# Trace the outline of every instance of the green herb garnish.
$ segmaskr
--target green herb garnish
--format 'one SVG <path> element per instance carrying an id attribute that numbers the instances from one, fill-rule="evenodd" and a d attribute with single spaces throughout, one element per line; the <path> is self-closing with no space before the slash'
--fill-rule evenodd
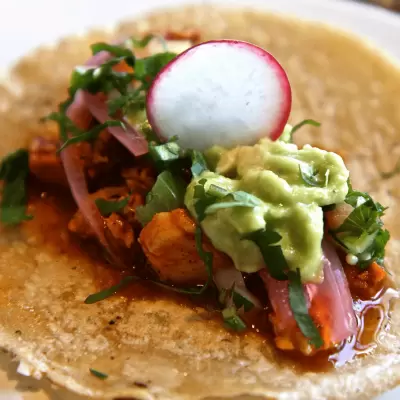
<path id="1" fill-rule="evenodd" d="M 239 332 L 245 330 L 247 327 L 243 320 L 241 319 L 237 313 L 236 307 L 232 306 L 231 307 L 225 308 L 222 312 L 222 314 L 225 326 L 228 328 Z"/>
<path id="2" fill-rule="evenodd" d="M 242 308 L 243 308 L 244 312 L 247 312 L 251 310 L 254 306 L 254 304 L 249 300 L 238 292 L 234 290 L 233 291 L 232 296 L 232 300 L 235 306 L 238 310 Z"/>
<path id="3" fill-rule="evenodd" d="M 1 202 L 0 206 L 1 212 L 0 219 L 3 224 L 14 225 L 33 218 L 32 216 L 26 214 L 27 192 L 26 183 L 29 173 L 29 155 L 27 151 L 23 149 L 21 149 L 10 154 L 2 160 L 0 167 L 0 180 L 4 181 L 4 185 L 2 191 Z"/>
<path id="4" fill-rule="evenodd" d="M 129 203 L 130 197 L 128 196 L 120 200 L 108 200 L 101 198 L 95 199 L 95 203 L 100 212 L 103 216 L 107 216 L 114 212 L 117 212 L 125 208 Z"/>
<path id="5" fill-rule="evenodd" d="M 289 296 L 289 300 L 290 306 L 297 324 L 304 336 L 310 339 L 311 344 L 317 348 L 322 347 L 324 343 L 317 328 L 309 314 L 306 299 L 304 292 L 303 286 L 301 282 L 300 272 L 298 269 L 296 272 L 292 271 L 288 272 L 289 282 L 288 286 Z"/>
<path id="6" fill-rule="evenodd" d="M 120 282 L 115 285 L 112 286 L 101 291 L 90 295 L 85 299 L 84 303 L 87 304 L 93 304 L 100 301 L 112 296 L 127 286 L 131 283 L 140 278 L 133 276 L 127 276 L 123 278 L 122 278 Z"/>
<path id="7" fill-rule="evenodd" d="M 219 201 L 212 204 L 207 207 L 205 211 L 206 215 L 209 215 L 214 213 L 221 209 L 241 207 L 249 208 L 253 208 L 262 205 L 262 201 L 255 196 L 249 193 L 243 191 L 227 192 L 226 196 Z"/>
<path id="8" fill-rule="evenodd" d="M 128 65 L 133 67 L 135 63 L 135 57 L 132 51 L 128 48 L 124 46 L 118 45 L 114 45 L 103 42 L 98 42 L 90 46 L 93 56 L 102 51 L 106 51 L 115 57 L 121 58 L 120 59 L 125 61 Z"/>
<path id="9" fill-rule="evenodd" d="M 264 261 L 271 276 L 277 280 L 288 280 L 287 273 L 289 268 L 279 243 L 282 238 L 277 232 L 265 229 L 250 233 L 244 236 L 243 239 L 251 240 L 258 246 L 263 257 Z"/>
<path id="10" fill-rule="evenodd" d="M 134 78 L 142 83 L 144 90 L 147 90 L 151 85 L 153 81 L 156 76 L 168 63 L 174 59 L 177 55 L 176 53 L 168 52 L 162 52 L 164 53 L 159 53 L 140 59 L 136 59 L 135 67 Z"/>
<path id="11" fill-rule="evenodd" d="M 87 131 L 79 130 L 78 131 L 76 126 L 73 131 L 70 130 L 71 133 L 74 132 L 75 136 L 70 137 L 69 139 L 65 140 L 61 147 L 56 152 L 59 153 L 69 146 L 81 142 L 91 142 L 97 139 L 97 138 L 103 130 L 112 127 L 120 127 L 124 129 L 126 128 L 123 122 L 114 120 L 109 120 L 102 124 L 97 125 L 93 128 Z M 50 114 L 48 119 L 52 119 Z M 69 122 L 72 123 L 72 121 Z"/>
<path id="12" fill-rule="evenodd" d="M 198 220 L 202 221 L 206 216 L 214 213 L 221 209 L 240 207 L 249 208 L 253 208 L 262 205 L 262 201 L 252 194 L 242 191 L 237 191 L 231 192 L 215 184 L 211 184 L 207 190 L 205 189 L 206 179 L 200 179 L 194 189 L 194 206 Z"/>
<path id="13" fill-rule="evenodd" d="M 201 174 L 209 169 L 203 153 L 200 152 L 196 150 L 191 150 L 190 152 L 192 163 L 191 169 L 192 175 L 193 177 L 197 177 L 201 175 Z"/>
<path id="14" fill-rule="evenodd" d="M 212 274 L 213 260 L 213 254 L 210 252 L 208 252 L 203 249 L 202 238 L 202 231 L 200 226 L 197 226 L 196 229 L 195 234 L 196 248 L 198 253 L 200 257 L 204 263 L 207 271 L 208 277 L 206 284 L 200 289 L 199 294 L 203 293 L 210 285 L 212 282 L 213 278 Z"/>
<path id="15" fill-rule="evenodd" d="M 104 380 L 108 378 L 108 374 L 106 374 L 102 372 L 96 370 L 92 368 L 89 368 L 90 373 L 94 376 L 102 380 Z"/>
<path id="16" fill-rule="evenodd" d="M 338 229 L 329 232 L 333 237 L 345 250 L 354 255 L 359 259 L 358 266 L 361 268 L 365 268 L 375 261 L 380 265 L 383 265 L 386 244 L 390 238 L 389 232 L 383 228 L 383 223 L 381 219 L 386 209 L 380 203 L 376 202 L 366 193 L 354 190 L 349 183 L 349 191 L 346 197 L 345 202 L 354 208 Z"/>
<path id="17" fill-rule="evenodd" d="M 143 206 L 136 207 L 136 217 L 143 226 L 150 222 L 154 215 L 161 212 L 171 211 L 178 208 L 182 207 L 186 188 L 185 182 L 179 177 L 174 177 L 170 171 L 164 171 L 158 175 L 157 179 L 153 187 L 146 197 L 146 204 Z"/>
<path id="18" fill-rule="evenodd" d="M 288 289 L 290 306 L 297 324 L 299 328 L 305 337 L 309 338 L 311 343 L 317 348 L 323 346 L 323 341 L 318 330 L 309 314 L 299 270 L 296 272 L 290 271 L 286 260 L 283 254 L 281 246 L 277 243 L 281 240 L 281 236 L 276 232 L 269 230 L 260 230 L 245 236 L 244 238 L 253 241 L 258 245 L 268 270 L 272 278 L 282 281 L 289 280 Z"/>
<path id="19" fill-rule="evenodd" d="M 320 175 L 318 170 L 316 170 L 312 167 L 306 164 L 299 164 L 299 169 L 300 175 L 304 183 L 309 186 L 314 187 L 326 187 L 328 182 L 329 173 L 328 169 L 324 180 L 321 180 Z"/>
<path id="20" fill-rule="evenodd" d="M 93 55 L 103 51 L 109 52 L 110 56 L 103 64 L 97 67 L 88 66 L 78 67 L 72 73 L 68 92 L 70 97 L 59 106 L 59 111 L 51 114 L 46 118 L 56 121 L 59 126 L 61 139 L 64 143 L 61 149 L 73 143 L 83 141 L 92 140 L 97 137 L 98 131 L 102 129 L 98 125 L 88 132 L 80 130 L 66 115 L 67 108 L 73 101 L 78 90 L 87 91 L 92 94 L 102 93 L 107 94 L 113 92 L 113 98 L 107 101 L 109 114 L 114 115 L 120 110 L 125 114 L 134 111 L 141 111 L 145 109 L 145 97 L 147 91 L 158 72 L 177 55 L 169 52 L 160 53 L 137 60 L 133 51 L 125 45 L 131 43 L 135 47 L 144 48 L 154 36 L 149 35 L 142 39 L 138 40 L 132 38 L 119 46 L 102 42 L 91 45 Z M 114 67 L 123 62 L 133 69 L 129 71 L 116 71 Z M 103 128 L 113 126 L 122 122 L 111 120 L 102 124 Z M 132 81 L 138 82 L 140 87 L 133 87 Z M 69 134 L 74 136 L 69 138 Z"/>
<path id="21" fill-rule="evenodd" d="M 302 127 L 306 125 L 310 125 L 312 126 L 319 127 L 322 125 L 319 122 L 312 119 L 306 119 L 293 126 L 291 130 L 291 137 L 293 137 L 293 134 Z"/>

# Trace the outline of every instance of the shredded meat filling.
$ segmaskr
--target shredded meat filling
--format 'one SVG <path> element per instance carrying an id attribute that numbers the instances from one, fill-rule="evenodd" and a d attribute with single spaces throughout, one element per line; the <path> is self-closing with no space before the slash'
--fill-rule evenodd
<path id="1" fill-rule="evenodd" d="M 32 174 L 39 180 L 47 183 L 67 185 L 67 180 L 61 160 L 57 153 L 57 149 L 59 148 L 59 139 L 49 139 L 41 137 L 36 137 L 31 142 L 29 148 L 29 167 Z"/>
<path id="2" fill-rule="evenodd" d="M 161 280 L 181 284 L 192 284 L 205 283 L 208 275 L 203 261 L 200 257 L 197 250 L 195 238 L 195 223 L 189 216 L 186 210 L 182 209 L 177 209 L 170 212 L 164 212 L 156 214 L 153 218 L 143 229 L 140 234 L 139 241 L 147 258 L 159 276 Z M 213 252 L 213 268 L 221 268 L 228 266 L 232 263 L 228 257 L 215 249 L 207 239 L 203 239 L 203 244 L 204 250 Z"/>

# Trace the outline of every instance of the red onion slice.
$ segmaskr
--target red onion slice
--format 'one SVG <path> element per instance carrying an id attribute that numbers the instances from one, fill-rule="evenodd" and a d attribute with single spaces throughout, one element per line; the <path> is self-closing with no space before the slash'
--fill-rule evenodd
<path id="1" fill-rule="evenodd" d="M 73 196 L 79 208 L 87 221 L 99 239 L 102 245 L 107 247 L 104 233 L 103 222 L 99 211 L 94 202 L 90 199 L 83 167 L 80 157 L 79 150 L 74 144 L 64 149 L 60 154 L 62 160 L 69 185 Z M 84 107 L 82 99 L 82 92 L 78 91 L 73 102 L 69 107 L 67 111 L 67 116 L 80 128 L 85 129 L 89 125 L 91 118 L 89 111 Z"/>
<path id="2" fill-rule="evenodd" d="M 356 318 L 354 312 L 352 299 L 345 274 L 343 268 L 335 250 L 329 242 L 324 241 L 322 246 L 324 254 L 323 258 L 324 268 L 324 279 L 322 283 L 318 284 L 308 284 L 304 285 L 304 290 L 309 304 L 316 302 L 324 302 L 329 311 L 332 320 L 330 343 L 325 343 L 325 345 L 336 344 L 346 339 L 350 336 L 356 333 L 357 327 Z M 288 290 L 288 282 L 275 280 L 268 274 L 267 270 L 262 270 L 260 274 L 266 286 L 269 298 L 276 317 L 274 320 L 274 328 L 277 334 L 282 333 L 287 334 L 297 326 L 289 303 Z"/>
<path id="3" fill-rule="evenodd" d="M 219 268 L 215 270 L 213 275 L 215 284 L 219 290 L 230 290 L 235 284 L 235 291 L 248 300 L 253 303 L 256 308 L 261 308 L 261 305 L 257 298 L 248 290 L 246 286 L 242 275 L 240 271 L 233 266 L 225 268 Z"/>
<path id="4" fill-rule="evenodd" d="M 121 127 L 116 126 L 108 128 L 108 131 L 135 156 L 139 156 L 148 153 L 148 144 L 145 138 L 131 126 L 127 120 L 123 117 L 122 121 L 126 127 L 126 131 Z M 114 119 L 109 116 L 106 102 L 98 97 L 87 92 L 83 92 L 83 99 L 85 106 L 89 109 L 91 113 L 100 123 L 105 123 L 107 120 Z"/>
<path id="5" fill-rule="evenodd" d="M 69 185 L 73 196 L 81 212 L 101 243 L 107 250 L 116 264 L 122 265 L 121 260 L 116 251 L 112 249 L 105 238 L 103 221 L 100 213 L 94 202 L 89 195 L 85 175 L 84 168 L 79 157 L 79 150 L 74 144 L 64 149 L 60 155 L 62 160 Z M 91 113 L 102 124 L 105 120 L 110 119 L 108 115 L 105 102 L 98 104 L 98 100 L 96 96 L 79 91 L 75 95 L 74 100 L 67 110 L 67 115 L 76 125 L 82 129 L 87 129 L 92 119 Z M 141 155 L 147 153 L 147 141 L 142 137 L 126 122 L 127 132 L 121 128 L 113 127 L 109 129 L 110 133 L 135 155 Z M 102 51 L 90 58 L 84 65 L 88 67 L 96 67 L 102 64 L 110 58 L 110 54 L 104 51 Z"/>

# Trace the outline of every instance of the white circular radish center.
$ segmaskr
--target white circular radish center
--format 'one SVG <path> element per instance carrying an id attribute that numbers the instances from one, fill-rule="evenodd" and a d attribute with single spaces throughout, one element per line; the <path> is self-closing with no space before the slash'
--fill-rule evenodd
<path id="1" fill-rule="evenodd" d="M 207 42 L 191 49 L 177 58 L 162 72 L 154 83 L 149 99 L 148 111 L 153 128 L 166 140 L 177 135 L 179 143 L 182 147 L 203 150 L 214 145 L 229 147 L 237 145 L 253 144 L 261 137 L 270 135 L 277 129 L 282 128 L 287 119 L 289 111 L 287 104 L 290 100 L 290 88 L 285 74 L 275 59 L 258 47 L 242 42 Z"/>

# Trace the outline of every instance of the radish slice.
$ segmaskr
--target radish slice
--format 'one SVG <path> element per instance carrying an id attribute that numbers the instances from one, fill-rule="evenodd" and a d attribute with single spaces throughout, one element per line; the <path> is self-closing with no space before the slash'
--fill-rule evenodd
<path id="1" fill-rule="evenodd" d="M 274 140 L 280 136 L 288 119 L 291 106 L 291 89 L 286 73 L 275 58 L 264 50 L 250 43 L 231 40 L 222 40 L 203 43 L 189 49 L 174 59 L 158 74 L 149 91 L 146 106 L 148 118 L 152 127 L 161 138 L 169 139 L 177 135 L 179 143 L 182 147 L 203 150 L 215 145 L 230 147 L 237 145 L 254 144 L 259 138 L 267 136 Z"/>
<path id="2" fill-rule="evenodd" d="M 352 299 L 345 274 L 343 268 L 335 250 L 329 242 L 324 241 L 323 244 L 324 281 L 320 284 L 308 284 L 304 285 L 304 291 L 310 307 L 311 302 L 323 302 L 325 307 L 329 312 L 331 325 L 330 342 L 324 344 L 329 346 L 339 343 L 355 333 L 357 328 L 356 318 L 354 313 Z M 264 282 L 267 289 L 269 298 L 275 314 L 274 325 L 275 332 L 278 336 L 282 335 L 287 337 L 296 328 L 296 323 L 289 303 L 288 288 L 288 281 L 278 281 L 270 277 L 266 269 L 259 273 Z"/>
<path id="3" fill-rule="evenodd" d="M 121 118 L 126 127 L 126 131 L 121 127 L 109 127 L 108 130 L 111 134 L 135 156 L 139 156 L 148 153 L 148 144 L 145 138 L 129 124 L 125 118 Z M 83 92 L 83 100 L 86 106 L 98 122 L 103 123 L 106 121 L 113 119 L 109 116 L 106 102 L 98 97 L 87 92 Z"/>

